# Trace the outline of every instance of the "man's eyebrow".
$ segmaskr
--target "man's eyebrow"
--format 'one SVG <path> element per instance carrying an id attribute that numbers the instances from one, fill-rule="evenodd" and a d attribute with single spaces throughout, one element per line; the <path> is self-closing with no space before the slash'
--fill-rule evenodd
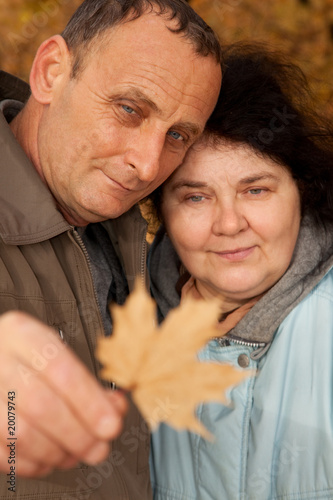
<path id="1" fill-rule="evenodd" d="M 154 101 L 149 98 L 146 94 L 139 89 L 135 88 L 129 88 L 128 90 L 122 93 L 112 95 L 110 100 L 115 100 L 123 98 L 125 99 L 127 98 L 137 100 L 143 102 L 155 112 L 160 115 L 162 114 L 162 111 Z M 178 127 L 189 133 L 192 137 L 194 139 L 201 134 L 203 130 L 196 124 L 192 122 L 181 122 L 176 123 L 172 125 L 172 129 Z"/>
<path id="2" fill-rule="evenodd" d="M 110 101 L 116 100 L 119 99 L 126 99 L 126 98 L 138 100 L 145 103 L 146 104 L 152 109 L 159 114 L 163 113 L 162 112 L 155 102 L 150 99 L 145 93 L 138 89 L 134 88 L 130 88 L 120 93 L 110 95 Z"/>
<path id="3" fill-rule="evenodd" d="M 187 132 L 191 137 L 192 135 L 191 139 L 195 139 L 204 131 L 198 125 L 191 122 L 178 122 L 173 125 L 172 128 L 178 128 L 182 129 Z"/>

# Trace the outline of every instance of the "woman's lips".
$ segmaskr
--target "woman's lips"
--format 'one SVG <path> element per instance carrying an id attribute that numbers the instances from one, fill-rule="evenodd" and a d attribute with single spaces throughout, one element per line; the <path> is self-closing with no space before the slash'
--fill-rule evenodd
<path id="1" fill-rule="evenodd" d="M 230 261 L 241 261 L 245 259 L 253 252 L 256 247 L 254 246 L 250 246 L 252 247 L 241 248 L 233 250 L 229 250 L 221 252 L 215 252 L 218 256 Z"/>

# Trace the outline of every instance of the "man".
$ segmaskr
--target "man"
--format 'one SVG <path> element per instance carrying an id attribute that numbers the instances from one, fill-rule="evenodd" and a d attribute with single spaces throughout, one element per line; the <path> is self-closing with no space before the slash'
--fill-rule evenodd
<path id="1" fill-rule="evenodd" d="M 105 389 L 96 379 L 99 367 L 94 359 L 97 333 L 112 330 L 107 308 L 110 301 L 123 302 L 135 275 L 141 272 L 144 280 L 145 252 L 145 233 L 134 205 L 162 183 L 182 161 L 187 150 L 200 134 L 216 102 L 220 86 L 220 48 L 214 34 L 183 0 L 85 0 L 70 21 L 64 32 L 45 41 L 37 52 L 30 75 L 31 95 L 23 107 L 20 103 L 28 93 L 27 89 L 9 75 L 2 75 L 0 85 L 2 100 L 0 118 L 1 155 L 0 288 L 0 385 L 1 389 L 0 436 L 0 498 L 81 499 L 150 499 L 148 464 L 148 434 L 137 411 L 131 404 L 120 433 L 127 404 L 122 394 Z"/>

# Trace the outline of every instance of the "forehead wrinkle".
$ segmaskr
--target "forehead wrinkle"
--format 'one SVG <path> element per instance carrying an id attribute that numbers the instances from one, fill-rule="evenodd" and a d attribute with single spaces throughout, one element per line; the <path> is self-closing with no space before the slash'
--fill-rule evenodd
<path id="1" fill-rule="evenodd" d="M 156 73 L 156 69 L 158 72 L 159 70 L 166 73 L 171 75 L 172 79 L 176 79 L 177 81 L 181 83 L 181 85 L 185 85 L 185 84 L 184 80 L 179 77 L 171 70 L 167 67 L 163 67 L 159 65 L 152 63 L 150 63 L 150 67 L 151 65 L 152 69 L 147 69 L 147 72 L 157 76 L 160 76 Z M 165 79 L 161 77 L 163 81 Z"/>
<path id="2" fill-rule="evenodd" d="M 202 112 L 201 105 L 206 105 L 206 101 L 204 97 L 200 97 L 196 94 L 195 89 L 200 87 L 200 83 L 190 82 L 190 84 L 182 80 L 166 68 L 161 68 L 160 66 L 149 63 L 149 67 L 161 69 L 170 75 L 172 80 L 176 79 L 181 85 L 180 89 L 173 83 L 165 79 L 162 75 L 158 75 L 153 69 L 144 68 L 140 66 L 136 68 L 131 68 L 131 73 L 124 77 L 123 84 L 126 85 L 135 87 L 140 86 L 145 88 L 145 81 L 152 84 L 152 89 L 148 88 L 148 92 L 158 95 L 157 91 L 154 87 L 161 90 L 165 94 L 171 97 L 176 103 L 187 106 L 186 102 L 184 102 L 184 98 L 193 99 L 196 103 L 191 103 L 191 107 L 200 112 Z M 189 86 L 193 87 L 193 93 L 187 93 Z M 141 83 L 138 79 L 142 79 Z M 173 96 L 171 91 L 175 94 Z"/>
<path id="3" fill-rule="evenodd" d="M 161 116 L 165 113 L 155 101 L 147 95 L 147 91 L 137 88 L 137 83 L 125 82 L 125 85 L 128 85 L 127 90 L 112 95 L 112 99 L 114 99 L 128 96 L 131 97 L 131 95 L 139 100 L 146 102 L 151 108 Z M 182 126 L 190 131 L 195 135 L 199 135 L 203 131 L 203 127 L 201 127 L 196 123 L 184 121 L 177 122 L 177 124 Z M 184 96 L 191 98 L 195 97 L 191 95 L 179 90 L 170 84 L 168 85 L 180 94 L 180 97 L 171 96 L 174 101 L 179 105 L 187 106 L 188 105 L 182 101 Z M 154 80 L 145 76 L 145 80 L 151 82 L 155 86 L 156 86 L 169 96 L 171 94 Z M 156 91 L 148 88 L 148 92 L 152 93 L 161 99 Z M 177 113 L 178 109 L 174 111 L 170 109 L 170 118 Z M 201 107 L 192 105 L 191 105 L 195 110 L 201 111 Z M 196 97 L 197 101 L 204 103 L 205 101 Z"/>
<path id="4" fill-rule="evenodd" d="M 169 95 L 170 93 L 164 88 L 163 84 L 165 84 L 177 94 L 177 96 L 172 96 L 173 99 L 179 103 L 183 103 L 181 98 L 186 97 L 195 99 L 201 103 L 205 103 L 204 99 L 199 97 L 193 93 L 186 93 L 190 86 L 196 87 L 200 87 L 199 83 L 190 82 L 190 83 L 184 81 L 176 76 L 173 72 L 163 68 L 166 73 L 170 74 L 173 80 L 177 80 L 180 84 L 181 89 L 177 87 L 176 84 L 165 80 L 165 79 L 162 75 L 158 75 L 154 70 L 144 69 L 143 75 L 136 75 L 150 82 L 156 86 Z M 150 64 L 152 67 L 162 69 L 160 66 Z M 155 80 L 160 80 L 162 84 L 158 83 L 159 82 Z M 153 75 L 150 78 L 149 75 Z"/>

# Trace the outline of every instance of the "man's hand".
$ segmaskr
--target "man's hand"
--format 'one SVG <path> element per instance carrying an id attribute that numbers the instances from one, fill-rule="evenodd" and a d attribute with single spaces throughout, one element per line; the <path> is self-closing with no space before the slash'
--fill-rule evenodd
<path id="1" fill-rule="evenodd" d="M 8 461 L 10 450 L 8 438 L 16 437 L 15 444 L 19 457 L 15 463 L 17 475 L 32 477 L 46 474 L 57 468 L 71 468 L 78 462 L 94 464 L 106 458 L 109 448 L 108 442 L 120 433 L 122 426 L 122 418 L 127 408 L 126 398 L 120 393 L 105 391 L 84 366 L 54 333 L 52 329 L 24 313 L 18 312 L 10 312 L 1 316 L 0 321 L 0 472 L 9 473 Z M 37 370 L 34 366 L 33 358 L 47 348 L 51 354 L 43 367 Z M 9 408 L 8 400 L 16 409 L 11 408 L 12 420 L 8 422 Z M 15 393 L 15 399 L 8 399 L 8 393 Z"/>

